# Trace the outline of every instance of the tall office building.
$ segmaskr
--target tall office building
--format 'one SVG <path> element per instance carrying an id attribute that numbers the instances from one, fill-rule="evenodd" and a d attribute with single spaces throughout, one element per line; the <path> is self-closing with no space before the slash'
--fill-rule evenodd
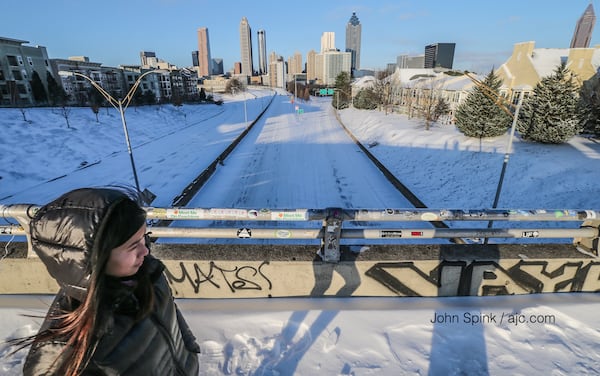
<path id="1" fill-rule="evenodd" d="M 253 62 L 252 51 L 251 30 L 250 26 L 246 17 L 243 17 L 240 23 L 240 39 L 242 74 L 251 77 L 253 74 Z"/>
<path id="2" fill-rule="evenodd" d="M 198 42 L 198 77 L 206 76 L 210 76 L 212 73 L 212 61 L 210 52 L 209 35 L 207 27 L 202 27 L 197 30 Z"/>
<path id="3" fill-rule="evenodd" d="M 155 52 L 147 51 L 141 51 L 140 53 L 140 57 L 141 65 L 144 67 L 155 67 L 157 62 L 157 60 Z"/>
<path id="4" fill-rule="evenodd" d="M 262 75 L 267 74 L 268 70 L 267 54 L 266 45 L 266 34 L 265 30 L 261 29 L 257 31 L 258 41 L 258 54 L 259 74 Z"/>
<path id="5" fill-rule="evenodd" d="M 302 73 L 303 70 L 302 65 L 302 57 L 301 53 L 296 51 L 294 55 L 288 58 L 288 74 L 291 75 Z"/>
<path id="6" fill-rule="evenodd" d="M 425 51 L 424 68 L 443 68 L 452 69 L 453 65 L 454 52 L 455 48 L 455 43 L 436 43 L 425 46 Z"/>
<path id="7" fill-rule="evenodd" d="M 351 63 L 351 67 L 352 71 L 360 69 L 360 61 L 361 39 L 361 33 L 362 27 L 358 18 L 354 11 L 352 15 L 346 26 L 346 47 L 345 51 L 352 53 Z"/>
<path id="8" fill-rule="evenodd" d="M 312 50 L 311 50 L 307 53 L 306 64 L 306 68 L 307 80 L 309 81 L 316 80 L 317 76 L 316 69 L 316 51 Z"/>
<path id="9" fill-rule="evenodd" d="M 321 37 L 321 53 L 329 51 L 334 51 L 335 49 L 335 33 L 333 32 L 324 32 Z"/>
<path id="10" fill-rule="evenodd" d="M 401 69 L 420 69 L 424 68 L 424 55 L 408 56 L 410 55 L 401 55 L 397 57 L 397 61 L 396 66 Z"/>
<path id="11" fill-rule="evenodd" d="M 224 70 L 223 59 L 221 58 L 213 58 L 212 61 L 212 69 L 213 67 L 212 74 L 215 75 L 220 75 L 224 74 Z"/>
<path id="12" fill-rule="evenodd" d="M 583 14 L 578 21 L 571 41 L 570 48 L 589 48 L 590 43 L 592 36 L 593 29 L 595 25 L 596 19 L 592 3 L 590 2 Z"/>

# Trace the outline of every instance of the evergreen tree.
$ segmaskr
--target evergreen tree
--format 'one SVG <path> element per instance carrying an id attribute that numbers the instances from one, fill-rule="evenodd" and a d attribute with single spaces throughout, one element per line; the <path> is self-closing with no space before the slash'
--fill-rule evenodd
<path id="1" fill-rule="evenodd" d="M 154 94 L 151 90 L 147 90 L 143 92 L 143 103 L 147 105 L 152 105 L 156 103 L 156 98 Z"/>
<path id="2" fill-rule="evenodd" d="M 564 62 L 554 70 L 553 74 L 541 80 L 534 89 L 533 95 L 525 101 L 519 115 L 519 121 L 516 128 L 524 139 L 545 143 L 564 143 L 581 131 L 579 120 L 579 102 L 576 92 L 576 88 L 572 79 L 571 73 L 566 67 Z"/>
<path id="3" fill-rule="evenodd" d="M 199 94 L 199 99 L 201 102 L 205 102 L 207 99 L 207 97 L 206 92 L 204 88 L 201 88 Z"/>
<path id="4" fill-rule="evenodd" d="M 66 102 L 68 97 L 66 93 L 63 88 L 59 85 L 50 72 L 48 70 L 47 74 L 48 92 L 48 98 L 51 105 L 62 105 Z"/>
<path id="5" fill-rule="evenodd" d="M 335 93 L 332 102 L 332 106 L 338 109 L 348 108 L 351 100 L 351 80 L 349 72 L 341 72 L 336 78 L 335 89 Z"/>
<path id="6" fill-rule="evenodd" d="M 600 136 L 600 74 L 596 74 L 582 85 L 579 96 L 580 96 L 580 105 L 581 109 L 580 120 L 580 125 L 584 132 L 597 136 Z"/>
<path id="7" fill-rule="evenodd" d="M 501 108 L 497 98 L 500 98 L 499 90 L 502 83 L 492 70 L 485 78 L 483 82 L 484 88 L 477 85 L 474 88 L 469 94 L 464 102 L 459 105 L 455 113 L 456 125 L 460 132 L 469 137 L 476 137 L 480 138 L 491 137 L 495 137 L 504 134 L 511 125 L 512 118 L 506 111 Z"/>
<path id="8" fill-rule="evenodd" d="M 379 104 L 379 99 L 376 92 L 371 88 L 367 88 L 365 89 L 361 89 L 357 94 L 354 99 L 353 106 L 358 109 L 362 109 L 373 110 L 377 108 Z"/>
<path id="9" fill-rule="evenodd" d="M 32 78 L 30 82 L 32 90 L 33 97 L 36 104 L 44 104 L 48 101 L 48 96 L 44 85 L 37 71 L 33 70 Z"/>

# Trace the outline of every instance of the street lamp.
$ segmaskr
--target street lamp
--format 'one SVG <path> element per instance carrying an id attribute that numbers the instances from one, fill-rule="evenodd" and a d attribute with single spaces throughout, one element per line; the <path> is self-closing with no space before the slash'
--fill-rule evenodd
<path id="1" fill-rule="evenodd" d="M 483 94 L 493 101 L 499 107 L 510 116 L 512 117 L 512 121 L 510 133 L 507 143 L 507 145 L 500 176 L 495 195 L 494 201 L 492 207 L 493 209 L 497 208 L 507 167 L 512 151 L 513 140 L 518 119 L 520 109 L 522 105 L 524 97 L 524 91 L 520 92 L 518 101 L 513 114 L 508 107 L 515 107 L 508 103 L 507 104 L 505 98 L 498 94 L 492 89 L 482 82 L 473 77 L 467 73 L 467 77 L 479 88 Z M 492 229 L 493 221 L 489 221 L 487 227 Z M 485 244 L 487 244 L 489 238 L 485 238 Z"/>
<path id="2" fill-rule="evenodd" d="M 145 76 L 152 73 L 165 73 L 168 71 L 158 69 L 160 70 L 150 70 L 140 75 L 124 98 L 118 100 L 114 98 L 96 82 L 91 78 L 81 73 L 70 71 L 58 71 L 59 75 L 65 77 L 71 77 L 75 76 L 83 78 L 89 81 L 91 85 L 99 91 L 102 95 L 120 114 L 122 123 L 129 156 L 130 158 L 133 174 L 138 194 L 141 194 L 140 187 L 131 146 L 128 130 L 124 113 L 131 101 L 136 90 Z"/>

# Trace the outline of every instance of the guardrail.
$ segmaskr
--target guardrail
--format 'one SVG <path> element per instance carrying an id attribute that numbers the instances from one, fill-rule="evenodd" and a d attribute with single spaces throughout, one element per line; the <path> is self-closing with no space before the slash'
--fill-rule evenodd
<path id="1" fill-rule="evenodd" d="M 207 227 L 149 226 L 152 238 L 210 238 L 235 239 L 321 239 L 321 255 L 324 261 L 337 263 L 340 259 L 340 239 L 385 239 L 389 240 L 451 238 L 539 238 L 543 239 L 572 238 L 575 245 L 585 251 L 597 256 L 599 251 L 600 211 L 590 210 L 513 210 L 499 209 L 487 210 L 387 209 L 347 209 L 337 208 L 315 209 L 280 209 L 192 208 L 177 207 L 167 208 L 145 207 L 148 219 L 152 221 L 166 220 L 173 221 L 183 220 L 202 221 L 236 221 L 228 227 Z M 0 205 L 0 218 L 13 218 L 19 223 L 0 226 L 0 235 L 27 235 L 29 222 L 40 206 L 25 204 Z M 517 227 L 503 228 L 436 228 L 426 227 L 406 228 L 399 226 L 399 222 L 422 222 L 429 223 L 438 221 L 493 221 L 526 222 L 535 226 L 524 228 Z M 549 228 L 537 226 L 535 222 L 580 222 L 580 228 Z M 311 226 L 299 226 L 297 222 L 321 222 Z M 342 228 L 345 222 L 355 222 L 355 228 Z M 264 222 L 277 222 L 277 227 L 265 227 Z M 286 227 L 281 222 L 297 223 Z M 257 221 L 263 222 L 256 226 L 250 224 Z M 387 222 L 396 222 L 388 226 Z"/>

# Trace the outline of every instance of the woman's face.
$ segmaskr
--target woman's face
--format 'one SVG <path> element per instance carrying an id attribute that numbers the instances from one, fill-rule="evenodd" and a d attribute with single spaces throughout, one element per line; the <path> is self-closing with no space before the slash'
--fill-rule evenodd
<path id="1" fill-rule="evenodd" d="M 146 224 L 143 224 L 137 232 L 123 244 L 112 250 L 106 266 L 106 274 L 115 277 L 127 277 L 135 274 L 141 266 L 144 260 L 144 258 L 149 252 L 145 242 Z"/>

